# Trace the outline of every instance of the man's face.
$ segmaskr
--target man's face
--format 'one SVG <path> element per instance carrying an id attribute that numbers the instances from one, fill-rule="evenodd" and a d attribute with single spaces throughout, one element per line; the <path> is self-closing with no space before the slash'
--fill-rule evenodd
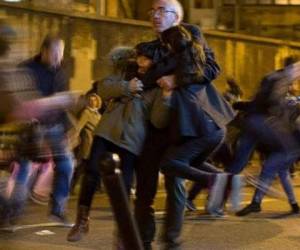
<path id="1" fill-rule="evenodd" d="M 62 41 L 57 41 L 59 42 L 54 42 L 48 49 L 44 49 L 43 54 L 44 54 L 45 62 L 50 66 L 55 68 L 60 66 L 63 59 L 64 49 L 64 42 Z"/>
<path id="2" fill-rule="evenodd" d="M 173 7 L 169 2 L 168 0 L 154 0 L 151 10 L 149 11 L 150 19 L 152 23 L 153 28 L 155 32 L 160 33 L 173 26 L 177 24 L 178 22 L 178 16 Z"/>

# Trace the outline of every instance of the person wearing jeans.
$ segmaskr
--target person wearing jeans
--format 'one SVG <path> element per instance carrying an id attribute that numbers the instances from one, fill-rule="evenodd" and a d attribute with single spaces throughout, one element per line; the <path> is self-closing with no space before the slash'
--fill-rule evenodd
<path id="1" fill-rule="evenodd" d="M 55 171 L 52 195 L 51 196 L 51 201 L 50 215 L 52 215 L 59 218 L 57 219 L 65 222 L 66 220 L 64 213 L 65 206 L 68 196 L 70 184 L 71 179 L 73 171 L 73 157 L 71 152 L 67 148 L 67 141 L 62 139 L 64 136 L 64 129 L 62 125 L 57 124 L 52 126 L 42 126 L 43 135 L 51 152 L 52 157 L 55 165 L 54 171 Z M 18 209 L 22 209 L 23 206 L 18 202 L 25 202 L 27 194 L 28 179 L 29 168 L 31 167 L 31 160 L 23 158 L 19 161 L 20 165 L 20 169 L 18 174 L 16 178 L 16 185 L 12 195 L 11 202 L 18 204 Z M 17 191 L 21 189 L 25 190 L 24 191 L 21 198 L 19 191 Z M 15 211 L 18 215 L 20 212 Z"/>
<path id="2" fill-rule="evenodd" d="M 235 214 L 239 216 L 244 216 L 252 212 L 261 212 L 261 203 L 265 194 L 277 175 L 278 175 L 283 188 L 286 194 L 293 213 L 299 213 L 299 208 L 295 196 L 289 174 L 289 167 L 299 158 L 299 146 L 297 142 L 296 137 L 287 130 L 283 132 L 281 129 L 286 125 L 279 123 L 282 121 L 275 121 L 281 127 L 273 127 L 274 124 L 269 124 L 269 121 L 265 115 L 259 114 L 250 114 L 245 120 L 247 123 L 247 127 L 246 132 L 249 138 L 256 138 L 256 143 L 259 145 L 263 145 L 267 150 L 266 155 L 259 178 L 258 187 L 256 190 L 251 203 L 243 209 Z M 251 141 L 243 141 L 243 143 L 249 143 L 247 147 L 249 152 L 254 150 L 256 144 Z M 241 163 L 240 167 L 234 170 L 242 169 L 243 165 Z M 246 156 L 242 162 L 249 160 Z M 238 166 L 234 162 L 233 166 Z"/>
<path id="3" fill-rule="evenodd" d="M 19 157 L 20 165 L 20 170 L 17 179 L 16 185 L 10 200 L 14 205 L 10 207 L 11 211 L 9 212 L 12 216 L 19 215 L 24 205 L 27 194 L 26 190 L 28 178 L 28 169 L 32 161 L 48 160 L 42 155 L 46 152 L 40 152 L 38 144 L 40 142 L 38 137 L 34 137 L 40 132 L 42 133 L 49 150 L 48 154 L 52 156 L 55 164 L 55 173 L 53 191 L 51 202 L 50 215 L 51 219 L 57 220 L 61 222 L 66 222 L 65 211 L 65 205 L 67 201 L 71 179 L 73 171 L 73 164 L 72 155 L 67 146 L 67 142 L 65 134 L 68 124 L 66 114 L 62 109 L 63 103 L 56 104 L 57 107 L 61 106 L 61 108 L 50 109 L 46 112 L 42 112 L 37 116 L 40 131 L 32 130 L 34 134 L 28 134 L 28 142 L 23 143 Z M 19 65 L 26 70 L 33 80 L 39 97 L 45 98 L 57 96 L 63 92 L 68 90 L 68 78 L 63 68 L 62 62 L 64 51 L 64 41 L 59 37 L 55 35 L 49 35 L 43 40 L 39 54 Z M 38 109 L 48 109 L 44 103 L 45 107 L 35 107 Z M 25 190 L 22 194 L 18 190 Z M 22 111 L 26 113 L 27 109 Z"/>
<path id="4" fill-rule="evenodd" d="M 185 179 L 194 181 L 205 184 L 208 186 L 212 186 L 217 178 L 215 173 L 206 172 L 198 169 L 197 168 L 201 162 L 197 162 L 197 158 L 205 158 L 219 145 L 223 138 L 224 134 L 223 130 L 218 130 L 216 126 L 212 132 L 201 137 L 188 138 L 181 144 L 170 147 L 164 159 L 161 164 L 161 169 L 165 176 L 165 185 L 167 193 L 166 210 L 167 215 L 163 230 L 163 239 L 170 247 L 179 244 L 178 239 L 180 235 L 184 217 L 184 211 L 186 200 L 185 183 Z M 192 161 L 194 165 L 190 165 Z"/>
<path id="5" fill-rule="evenodd" d="M 288 176 L 288 168 L 295 162 L 299 156 L 299 132 L 297 122 L 299 114 L 299 107 L 288 101 L 286 97 L 290 87 L 296 79 L 300 78 L 299 68 L 299 64 L 295 64 L 271 73 L 263 78 L 259 91 L 251 102 L 239 103 L 235 106 L 244 111 L 242 126 L 242 133 L 237 145 L 237 149 L 235 153 L 235 160 L 228 166 L 227 170 L 232 173 L 238 173 L 242 171 L 248 161 L 256 146 L 263 147 L 266 154 L 266 158 L 263 164 L 263 167 L 259 177 L 258 186 L 251 203 L 235 214 L 239 216 L 244 216 L 252 212 L 261 212 L 261 202 L 264 196 L 277 174 L 279 175 L 281 183 L 287 196 L 292 209 L 292 213 L 299 213 L 299 208 L 293 190 L 290 178 Z"/>

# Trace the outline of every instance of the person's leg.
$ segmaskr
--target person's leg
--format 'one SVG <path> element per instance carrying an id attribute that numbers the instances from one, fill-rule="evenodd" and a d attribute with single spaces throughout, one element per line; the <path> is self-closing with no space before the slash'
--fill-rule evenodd
<path id="1" fill-rule="evenodd" d="M 198 182 L 194 182 L 188 192 L 188 194 L 187 198 L 189 201 L 193 201 L 203 188 L 208 187 L 202 183 Z"/>
<path id="2" fill-rule="evenodd" d="M 243 209 L 237 212 L 236 215 L 239 216 L 244 216 L 250 213 L 255 212 L 260 212 L 261 210 L 261 203 L 264 196 L 265 195 L 276 176 L 280 168 L 285 167 L 286 167 L 287 161 L 287 155 L 283 152 L 271 152 L 265 161 L 261 172 L 258 181 L 258 186 L 256 189 L 251 203 Z"/>
<path id="3" fill-rule="evenodd" d="M 130 152 L 115 145 L 111 147 L 111 152 L 117 152 L 121 160 L 121 166 L 122 175 L 126 191 L 127 191 L 128 196 L 130 195 L 130 191 L 133 183 L 134 171 L 136 166 L 137 156 Z"/>
<path id="4" fill-rule="evenodd" d="M 187 209 L 191 211 L 195 211 L 197 209 L 193 202 L 193 201 L 196 197 L 201 191 L 203 189 L 208 188 L 208 187 L 207 183 L 199 182 L 194 182 L 190 189 L 189 188 L 186 204 Z M 198 166 L 197 159 L 192 165 L 199 169 L 200 169 L 203 171 L 214 173 L 222 173 L 222 171 L 216 167 L 211 164 L 207 162 L 201 163 Z"/>
<path id="5" fill-rule="evenodd" d="M 50 162 L 39 164 L 41 163 L 35 163 L 39 168 L 38 176 L 37 177 L 32 189 L 31 188 L 31 192 L 30 196 L 31 200 L 38 204 L 41 204 L 46 205 L 46 203 L 48 203 L 52 190 L 53 186 L 54 172 L 54 165 L 52 161 L 48 161 Z"/>
<path id="6" fill-rule="evenodd" d="M 26 184 L 28 181 L 29 174 L 31 162 L 29 160 L 25 159 L 20 159 L 18 163 L 19 163 L 19 169 L 18 173 L 16 177 L 16 182 L 20 184 L 26 185 Z"/>
<path id="7" fill-rule="evenodd" d="M 299 207 L 296 200 L 290 174 L 289 170 L 289 166 L 293 166 L 293 162 L 292 164 L 285 166 L 282 167 L 279 171 L 279 178 L 282 186 L 287 196 L 289 203 L 291 206 L 291 212 L 294 213 L 299 213 Z"/>
<path id="8" fill-rule="evenodd" d="M 184 179 L 173 176 L 165 175 L 165 186 L 167 194 L 166 203 L 166 215 L 165 222 L 163 228 L 162 240 L 167 244 L 167 248 L 174 248 L 180 245 L 180 241 L 179 239 L 181 232 L 184 219 L 184 212 L 186 197 L 184 182 Z"/>
<path id="9" fill-rule="evenodd" d="M 71 180 L 72 176 L 73 168 L 73 162 L 71 154 L 65 154 L 67 155 L 62 155 L 54 158 L 53 160 L 55 164 L 55 170 L 53 187 L 52 200 L 51 214 L 54 215 L 61 217 L 59 216 L 64 216 L 65 210 L 65 206 L 68 198 Z"/>
<path id="10" fill-rule="evenodd" d="M 285 167 L 290 164 L 290 161 L 292 157 L 292 154 L 289 149 L 287 150 L 293 143 L 295 141 L 294 136 L 289 133 L 281 132 L 282 124 L 276 118 L 271 119 L 267 116 L 262 114 L 253 114 L 247 117 L 247 130 L 253 137 L 258 139 L 259 146 L 263 146 L 270 153 L 264 163 L 259 179 L 255 193 L 252 200 L 252 203 L 240 211 L 236 213 L 239 216 L 243 216 L 248 214 L 252 212 L 257 212 L 261 211 L 260 205 L 263 198 L 265 194 L 268 190 L 272 182 L 280 169 Z M 286 132 L 286 129 L 282 130 Z"/>
<path id="11" fill-rule="evenodd" d="M 219 144 L 222 140 L 223 136 L 223 131 L 219 130 L 215 132 L 215 133 L 201 137 L 193 138 L 188 138 L 184 143 L 177 146 L 170 147 L 165 157 L 161 164 L 161 170 L 164 174 L 171 175 L 194 181 L 198 181 L 204 183 L 208 181 L 208 178 L 216 176 L 214 174 L 200 169 L 191 165 L 193 161 L 200 157 L 204 160 L 208 157 Z M 198 166 L 200 163 L 198 161 Z"/>
<path id="12" fill-rule="evenodd" d="M 166 154 L 161 164 L 161 169 L 165 176 L 167 196 L 166 205 L 167 213 L 164 227 L 163 238 L 166 244 L 171 246 L 178 244 L 178 239 L 180 235 L 183 222 L 184 210 L 186 200 L 185 193 L 184 183 L 183 179 L 187 179 L 207 184 L 215 179 L 215 174 L 200 170 L 190 165 L 195 160 L 200 157 L 203 159 L 207 158 L 212 151 L 215 149 L 222 139 L 223 133 L 222 131 L 217 131 L 212 135 L 208 135 L 204 137 L 196 138 L 187 138 L 184 143 L 177 146 L 170 147 Z"/>
<path id="13" fill-rule="evenodd" d="M 82 180 L 80 193 L 79 195 L 77 211 L 77 215 L 75 224 L 68 234 L 67 239 L 69 241 L 78 241 L 82 238 L 83 234 L 87 233 L 89 230 L 89 214 L 94 194 L 95 194 L 100 179 L 99 162 L 102 154 L 108 150 L 108 146 L 106 141 L 99 137 L 95 135 L 91 149 L 90 156 L 86 166 L 85 172 Z"/>
<path id="14" fill-rule="evenodd" d="M 24 209 L 25 205 L 28 195 L 28 191 L 29 187 L 28 186 L 31 163 L 29 160 L 25 159 L 20 159 L 19 162 L 19 168 L 16 176 L 14 188 L 13 189 L 11 195 L 9 199 L 6 213 L 8 214 L 9 219 L 15 219 L 19 217 L 22 213 Z"/>
<path id="15" fill-rule="evenodd" d="M 70 187 L 72 175 L 73 173 L 73 160 L 71 154 L 64 154 L 66 155 L 62 155 L 53 157 L 53 161 L 55 165 L 54 171 L 53 193 L 52 192 L 51 215 L 57 216 L 62 218 L 60 219 L 64 219 L 65 207 L 69 194 Z"/>
<path id="16" fill-rule="evenodd" d="M 289 171 L 291 178 L 294 178 L 295 176 L 295 164 L 292 164 L 289 169 Z"/>
<path id="17" fill-rule="evenodd" d="M 155 212 L 153 207 L 155 196 L 157 192 L 158 181 L 159 173 L 159 164 L 154 162 L 152 166 L 150 161 L 148 162 L 144 162 L 139 164 L 137 168 L 136 174 L 136 178 L 137 182 L 136 189 L 135 211 L 134 212 L 145 248 L 151 249 L 151 243 L 154 239 L 155 234 L 156 230 L 155 221 Z"/>
<path id="18" fill-rule="evenodd" d="M 68 149 L 66 142 L 64 139 L 63 125 L 56 125 L 45 130 L 45 135 L 50 148 L 53 155 L 53 161 L 55 165 L 55 171 L 51 204 L 51 216 L 55 216 L 58 219 L 65 220 L 64 215 L 65 211 L 65 206 L 69 193 L 71 180 L 73 172 L 73 158 L 71 153 Z"/>
<path id="19" fill-rule="evenodd" d="M 232 146 L 233 142 L 229 142 L 227 136 L 228 138 L 228 129 L 227 131 L 224 140 L 222 143 L 210 158 L 212 162 L 216 163 L 219 167 L 220 163 L 223 167 L 228 166 L 232 163 L 233 157 Z"/>
<path id="20" fill-rule="evenodd" d="M 234 155 L 231 164 L 228 166 L 226 166 L 225 171 L 234 174 L 238 174 L 244 169 L 253 153 L 256 146 L 257 139 L 252 134 L 245 132 L 240 135 L 240 136 L 237 141 L 234 151 Z"/>
<path id="21" fill-rule="evenodd" d="M 165 151 L 167 147 L 167 139 L 165 131 L 161 131 L 150 129 L 145 143 L 144 148 L 139 158 L 136 170 L 136 199 L 134 205 L 134 209 L 135 217 L 137 221 L 139 229 L 145 249 L 151 249 L 151 243 L 154 239 L 156 229 L 155 222 L 155 217 L 153 204 L 157 191 L 159 175 L 159 164 Z"/>
<path id="22" fill-rule="evenodd" d="M 262 185 L 261 184 L 261 188 L 257 188 L 253 198 L 253 201 L 259 204 L 261 204 L 261 202 L 265 194 L 275 178 L 281 168 L 286 168 L 288 163 L 287 159 L 287 154 L 283 152 L 275 152 L 270 154 L 267 158 L 265 162 L 261 173 L 259 177 L 259 181 Z"/>
<path id="23" fill-rule="evenodd" d="M 74 194 L 75 190 L 75 188 L 80 178 L 84 172 L 87 164 L 87 161 L 83 159 L 82 159 L 76 167 L 75 167 L 71 182 L 70 193 L 73 194 Z"/>
<path id="24" fill-rule="evenodd" d="M 99 169 L 99 162 L 103 153 L 109 151 L 109 146 L 107 141 L 102 138 L 98 136 L 95 136 L 93 142 L 89 159 L 88 159 L 85 171 L 83 176 L 78 204 L 80 206 L 85 206 L 90 208 L 91 206 L 94 194 L 96 191 L 98 184 L 100 181 L 101 177 Z"/>

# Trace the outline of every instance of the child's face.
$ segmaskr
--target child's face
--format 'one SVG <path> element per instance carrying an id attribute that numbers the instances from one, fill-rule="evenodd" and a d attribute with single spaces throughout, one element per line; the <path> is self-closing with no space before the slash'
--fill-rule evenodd
<path id="1" fill-rule="evenodd" d="M 99 103 L 98 99 L 94 96 L 90 96 L 89 99 L 89 104 L 88 102 L 89 107 L 94 108 L 98 108 L 99 104 Z"/>
<path id="2" fill-rule="evenodd" d="M 145 74 L 152 65 L 153 63 L 151 59 L 145 56 L 144 56 L 141 55 L 137 57 L 138 73 L 141 74 Z"/>
<path id="3" fill-rule="evenodd" d="M 289 87 L 289 93 L 296 96 L 300 95 L 300 81 L 294 81 Z"/>

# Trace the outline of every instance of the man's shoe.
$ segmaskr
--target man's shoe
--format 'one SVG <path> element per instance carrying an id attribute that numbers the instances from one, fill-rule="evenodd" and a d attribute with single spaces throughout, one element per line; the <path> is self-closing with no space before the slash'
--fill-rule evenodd
<path id="1" fill-rule="evenodd" d="M 222 218 L 226 217 L 226 216 L 223 209 L 219 208 L 220 209 L 217 209 L 213 211 L 207 211 L 210 217 L 211 216 L 213 218 Z"/>
<path id="2" fill-rule="evenodd" d="M 197 207 L 195 205 L 192 200 L 187 199 L 186 202 L 186 208 L 190 211 L 196 211 L 197 209 Z"/>
<path id="3" fill-rule="evenodd" d="M 54 222 L 63 223 L 61 224 L 69 225 L 70 223 L 69 221 L 64 213 L 59 213 L 51 212 L 48 217 L 49 219 L 50 220 Z"/>
<path id="4" fill-rule="evenodd" d="M 261 211 L 261 207 L 259 203 L 252 202 L 243 209 L 237 212 L 236 215 L 237 216 L 245 216 L 251 213 L 257 213 Z"/>
<path id="5" fill-rule="evenodd" d="M 292 209 L 291 208 L 291 213 L 294 214 L 299 214 L 300 210 L 299 212 L 299 207 L 297 203 L 292 203 L 294 204 L 290 204 Z"/>

